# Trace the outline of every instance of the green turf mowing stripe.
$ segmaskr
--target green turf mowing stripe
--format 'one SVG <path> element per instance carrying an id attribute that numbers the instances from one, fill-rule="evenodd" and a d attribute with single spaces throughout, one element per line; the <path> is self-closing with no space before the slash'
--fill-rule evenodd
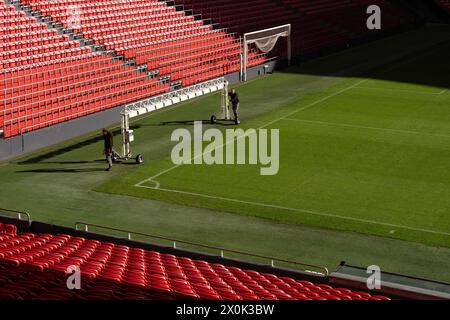
<path id="1" fill-rule="evenodd" d="M 281 189 L 277 196 L 283 199 L 283 193 L 288 195 L 283 201 L 289 205 L 260 200 L 262 195 L 274 190 L 262 189 L 260 194 L 251 188 L 251 184 L 240 184 L 235 196 L 223 193 L 234 186 L 226 182 L 229 176 L 242 176 L 245 181 L 251 181 L 256 185 L 263 185 L 255 175 L 255 169 L 239 169 L 202 168 L 197 166 L 191 169 L 183 165 L 170 165 L 170 161 L 164 160 L 168 166 L 162 165 L 160 170 L 151 170 L 152 174 L 144 180 L 131 180 L 130 186 L 152 190 L 149 198 L 166 199 L 163 195 L 155 195 L 155 192 L 178 193 L 176 202 L 197 206 L 204 206 L 203 202 L 196 198 L 208 198 L 209 202 L 206 207 L 241 213 L 246 210 L 237 208 L 229 209 L 226 202 L 232 202 L 320 216 L 413 231 L 443 236 L 438 242 L 448 242 L 444 238 L 449 235 L 446 224 L 436 228 L 436 219 L 423 220 L 424 213 L 417 211 L 413 217 L 408 217 L 409 223 L 401 223 L 406 207 L 402 207 L 391 197 L 383 196 L 383 181 L 394 185 L 391 193 L 401 196 L 412 194 L 430 186 L 437 191 L 424 199 L 424 204 L 435 199 L 440 192 L 444 197 L 448 186 L 437 177 L 439 173 L 432 172 L 431 178 L 424 178 L 425 172 L 410 176 L 406 170 L 396 171 L 402 175 L 389 178 L 382 173 L 383 167 L 378 170 L 376 164 L 366 173 L 367 168 L 357 163 L 349 162 L 348 168 L 336 167 L 327 162 L 317 164 L 330 174 L 328 178 L 322 174 L 303 171 L 304 177 L 297 170 L 298 178 L 303 180 L 302 187 L 310 187 L 316 191 L 306 194 L 305 207 L 296 205 L 288 198 L 296 196 L 282 187 L 282 181 L 272 180 L 272 185 Z M 449 128 L 444 124 L 440 129 L 435 119 L 426 112 L 428 108 L 437 110 L 436 115 L 448 117 L 448 113 L 441 106 L 447 102 L 440 94 L 442 90 L 437 88 L 389 82 L 389 87 L 383 86 L 382 80 L 376 80 L 376 93 L 371 91 L 374 80 L 369 78 L 348 80 L 336 85 L 334 90 L 328 90 L 304 97 L 274 119 L 258 124 L 257 128 L 267 128 L 281 125 L 279 121 L 291 121 L 315 124 L 316 128 L 309 127 L 298 132 L 296 126 L 284 128 L 284 132 L 293 133 L 299 142 L 308 137 L 321 142 L 316 145 L 323 147 L 328 145 L 326 138 L 336 145 L 345 143 L 342 148 L 347 151 L 342 157 L 357 156 L 363 159 L 375 156 L 377 163 L 383 163 L 382 155 L 393 152 L 397 153 L 392 161 L 384 161 L 388 167 L 399 168 L 393 162 L 398 156 L 404 164 L 411 168 L 415 165 L 414 161 L 424 161 L 429 148 L 441 148 L 431 140 L 437 138 L 444 148 L 450 135 Z M 352 166 L 374 185 L 369 184 L 360 191 L 344 197 L 348 202 L 350 195 L 362 203 L 362 197 L 371 195 L 382 202 L 386 200 L 389 205 L 379 207 L 373 203 L 374 208 L 383 212 L 377 219 L 366 219 L 364 215 L 378 214 L 373 210 L 364 211 L 352 209 L 345 209 L 349 204 L 336 204 L 340 208 L 336 214 L 332 207 L 322 207 L 314 206 L 313 196 L 321 198 L 328 192 L 328 196 L 335 200 L 340 194 L 331 188 L 322 188 L 324 195 L 320 195 L 320 186 L 326 186 L 331 181 L 338 186 L 345 187 L 353 179 L 357 185 L 356 175 L 347 171 L 347 178 L 343 174 Z M 434 50 L 378 71 L 376 75 L 391 73 L 398 69 L 407 69 L 417 61 L 440 51 Z M 286 222 L 333 226 L 322 221 L 293 215 L 280 215 L 279 220 Z M 369 131 L 356 139 L 340 131 L 317 128 L 317 125 L 356 129 Z M 404 192 L 399 192 L 402 182 L 415 180 L 417 187 Z M 291 138 L 290 154 L 295 154 L 295 149 L 302 150 L 304 146 L 295 142 L 295 138 Z M 437 215 L 446 206 L 446 201 L 437 201 Z M 327 119 L 334 116 L 340 111 L 340 122 L 332 122 Z M 360 225 L 356 228 L 349 226 L 349 230 L 371 232 Z M 437 156 L 441 169 L 447 169 L 441 156 Z M 424 115 L 431 118 L 429 123 L 419 121 Z M 260 216 L 277 219 L 276 215 L 264 214 Z M 416 234 L 408 239 L 416 240 L 422 237 Z M 295 172 L 295 167 L 287 167 L 286 171 Z M 354 154 L 357 149 L 369 151 Z M 380 148 L 387 150 L 376 156 Z M 401 157 L 407 156 L 412 161 L 408 162 Z M 371 84 L 368 88 L 362 87 L 366 82 Z M 298 187 L 288 183 L 287 187 L 293 188 Z M 369 228 L 378 235 L 380 231 Z M 251 123 L 246 123 L 244 127 L 251 127 Z M 330 156 L 324 151 L 322 157 Z M 378 106 L 380 100 L 385 107 Z M 408 202 L 398 200 L 406 206 Z M 401 135 L 394 139 L 392 134 Z M 338 227 L 347 230 L 346 225 Z M 442 185 L 438 189 L 436 181 Z M 135 194 L 131 189 L 127 194 Z M 396 173 L 389 169 L 385 172 Z M 311 152 L 318 152 L 312 147 Z M 213 204 L 215 199 L 220 204 Z M 396 230 L 389 230 L 390 235 Z M 433 101 L 433 107 L 428 106 Z M 373 105 L 378 107 L 372 110 Z M 377 131 L 383 132 L 382 136 Z M 183 195 L 190 199 L 184 199 Z M 381 234 L 385 234 L 384 228 Z"/>
<path id="2" fill-rule="evenodd" d="M 246 104 L 242 111 L 243 127 L 259 127 L 345 88 L 372 74 L 384 71 L 402 61 L 408 61 L 418 54 L 435 50 L 432 54 L 365 82 L 360 86 L 405 90 L 419 90 L 442 95 L 397 92 L 393 90 L 381 90 L 354 88 L 287 118 L 429 133 L 433 136 L 282 120 L 270 126 L 282 128 L 282 160 L 279 179 L 261 179 L 255 167 L 216 168 L 203 166 L 192 168 L 183 166 L 160 177 L 162 187 L 190 192 L 334 214 L 357 219 L 371 220 L 449 233 L 449 171 L 450 148 L 447 138 L 438 135 L 450 135 L 450 121 L 448 84 L 449 64 L 440 62 L 447 58 L 449 46 L 441 43 L 450 37 L 446 26 L 432 26 L 319 59 L 239 86 L 238 90 Z M 173 166 L 168 156 L 171 150 L 170 133 L 179 126 L 163 123 L 179 120 L 208 119 L 217 109 L 219 97 L 215 95 L 160 111 L 132 122 L 136 138 L 133 148 L 146 157 L 146 166 L 117 164 L 111 172 L 104 172 L 105 165 L 102 154 L 102 142 L 90 136 L 78 138 L 29 156 L 26 160 L 0 166 L 0 206 L 29 211 L 35 220 L 73 227 L 75 221 L 79 220 L 149 233 L 159 234 L 211 245 L 325 265 L 332 270 L 342 260 L 362 266 L 377 264 L 384 270 L 450 281 L 450 253 L 448 236 L 285 210 L 135 187 L 135 183 Z"/>

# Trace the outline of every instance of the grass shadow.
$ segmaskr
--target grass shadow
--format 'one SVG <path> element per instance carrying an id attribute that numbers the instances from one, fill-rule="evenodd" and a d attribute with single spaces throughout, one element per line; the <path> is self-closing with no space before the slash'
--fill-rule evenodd
<path id="1" fill-rule="evenodd" d="M 104 171 L 107 169 L 103 168 L 72 168 L 74 169 L 68 168 L 46 168 L 42 169 L 33 169 L 16 171 L 16 173 L 77 173 L 96 172 Z"/>
<path id="2" fill-rule="evenodd" d="M 89 160 L 83 161 L 85 160 L 75 161 L 44 161 L 40 163 L 44 164 L 84 164 L 97 163 L 101 163 L 107 161 L 104 159 L 98 159 L 96 160 Z"/>
<path id="3" fill-rule="evenodd" d="M 158 125 L 160 126 L 173 125 L 177 125 L 192 126 L 197 122 L 201 122 L 203 126 L 204 125 L 212 125 L 210 120 L 181 120 L 177 121 L 170 121 L 162 122 Z M 234 120 L 224 120 L 218 119 L 216 124 L 213 125 L 226 126 L 233 126 L 235 125 Z"/>
<path id="4" fill-rule="evenodd" d="M 46 153 L 40 154 L 34 157 L 17 162 L 20 165 L 32 164 L 44 162 L 45 160 L 50 159 L 59 155 L 62 155 L 68 152 L 74 151 L 82 148 L 99 142 L 103 140 L 103 136 L 99 135 L 90 138 L 85 140 L 74 143 L 68 146 L 59 148 Z M 81 161 L 55 162 L 45 162 L 48 163 L 62 163 L 60 164 L 69 163 L 89 163 L 98 162 L 102 160 L 85 161 Z M 113 131 L 114 136 L 120 135 L 120 128 Z"/>

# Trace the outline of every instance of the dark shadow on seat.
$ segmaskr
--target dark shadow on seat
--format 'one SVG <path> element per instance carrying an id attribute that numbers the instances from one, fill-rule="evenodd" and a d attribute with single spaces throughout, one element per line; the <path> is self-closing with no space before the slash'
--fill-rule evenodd
<path id="1" fill-rule="evenodd" d="M 278 71 L 282 73 L 300 74 L 304 75 L 369 79 L 428 86 L 444 89 L 450 88 L 450 83 L 448 57 L 450 50 L 450 37 L 447 37 L 428 46 L 417 49 L 408 48 L 411 44 L 411 40 L 398 40 L 404 41 L 405 49 L 394 46 L 395 38 L 386 38 L 379 41 L 366 43 L 372 50 L 365 46 L 357 46 L 337 52 L 333 57 L 326 56 L 307 61 L 297 61 L 289 68 L 284 68 Z M 387 45 L 385 49 L 382 41 L 386 41 Z M 446 29 L 450 32 L 450 26 Z"/>

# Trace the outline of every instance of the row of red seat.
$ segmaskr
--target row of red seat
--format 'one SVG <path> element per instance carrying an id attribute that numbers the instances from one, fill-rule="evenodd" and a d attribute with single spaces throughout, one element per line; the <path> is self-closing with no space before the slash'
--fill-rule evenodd
<path id="1" fill-rule="evenodd" d="M 55 34 L 48 37 L 23 39 L 17 40 L 19 39 L 11 39 L 10 41 L 4 42 L 0 44 L 0 48 L 2 48 L 2 52 L 0 53 L 4 53 L 11 50 L 11 51 L 20 49 L 25 47 L 29 48 L 30 47 L 38 46 L 55 44 L 67 42 L 70 38 L 67 36 L 60 36 Z"/>
<path id="2" fill-rule="evenodd" d="M 32 56 L 46 54 L 52 54 L 58 51 L 66 52 L 70 52 L 70 49 L 78 48 L 78 43 L 66 41 L 62 41 L 57 43 L 43 44 L 27 47 L 25 46 L 31 45 L 23 42 L 18 44 L 20 47 L 15 49 L 7 50 L 0 52 L 0 57 L 3 61 L 11 59 L 16 59 L 24 57 L 28 60 Z"/>
<path id="3" fill-rule="evenodd" d="M 153 69 L 153 59 L 161 55 L 160 50 L 164 50 L 164 54 L 177 54 L 177 61 L 187 61 L 196 56 L 185 50 L 180 52 L 177 47 L 184 43 L 188 43 L 193 51 L 205 45 L 196 41 L 198 37 L 202 37 L 203 41 L 212 45 L 215 41 L 229 42 L 229 35 L 224 32 L 219 32 L 208 25 L 204 25 L 203 21 L 195 20 L 193 16 L 187 16 L 184 11 L 179 11 L 173 6 L 169 6 L 165 3 L 155 0 L 132 0 L 125 3 L 115 3 L 103 0 L 96 0 L 88 2 L 75 0 L 64 0 L 56 6 L 48 1 L 38 0 L 23 0 L 32 7 L 50 16 L 65 25 L 70 21 L 71 15 L 64 7 L 71 7 L 76 16 L 81 21 L 73 29 L 94 40 L 95 43 L 104 45 L 109 50 L 115 50 L 118 54 L 122 54 L 127 58 L 134 58 L 138 64 L 148 64 L 149 68 Z M 217 67 L 217 60 L 224 59 L 223 52 L 220 48 L 208 50 L 208 59 L 204 59 L 202 63 L 211 67 Z M 182 79 L 184 74 L 192 74 L 199 66 L 194 63 L 190 63 L 181 73 Z M 234 56 L 231 60 L 239 62 L 239 54 L 240 46 L 239 42 L 233 42 L 234 50 Z M 168 74 L 179 80 L 179 74 Z M 255 56 L 257 52 L 250 53 Z"/>
<path id="4" fill-rule="evenodd" d="M 388 297 L 322 284 L 243 269 L 152 251 L 61 234 L 57 235 L 45 234 L 22 233 L 17 235 L 14 227 L 7 227 L 5 232 L 0 224 L 0 298 L 19 299 L 155 299 L 163 300 L 176 299 L 241 300 L 389 300 Z M 78 266 L 83 277 L 81 290 L 67 290 L 65 273 L 70 266 Z"/>
<path id="5" fill-rule="evenodd" d="M 0 223 L 0 235 L 6 234 L 7 235 L 15 236 L 17 232 L 17 227 L 14 225 L 10 224 L 6 224 Z"/>
<path id="6" fill-rule="evenodd" d="M 6 42 L 1 44 L 0 63 L 2 69 L 0 73 L 0 127 L 5 137 L 9 137 L 113 107 L 118 106 L 170 90 L 168 84 L 160 84 L 154 79 L 150 79 L 133 67 L 126 67 L 121 61 L 114 61 L 112 57 L 93 52 L 89 47 L 80 47 L 78 42 L 70 41 L 68 36 L 59 35 L 56 30 L 49 30 L 45 24 L 39 23 L 35 18 L 26 16 L 24 12 L 18 11 L 12 6 L 8 6 L 1 0 L 0 5 L 2 16 L 2 31 L 7 31 Z"/>
<path id="7" fill-rule="evenodd" d="M 143 73 L 105 56 L 99 62 L 100 53 L 92 52 L 90 47 L 80 47 L 78 42 L 72 41 L 31 17 L 0 0 L 2 31 L 7 32 L 7 42 L 2 45 L 0 66 L 4 69 L 0 73 L 0 99 L 7 104 L 0 106 L 0 127 L 5 137 L 9 137 L 119 105 L 169 91 L 169 84 L 150 79 Z M 129 59 L 134 59 L 139 64 L 146 64 L 150 70 L 159 70 L 160 75 L 170 76 L 171 81 L 180 81 L 184 87 L 232 72 L 240 70 L 240 44 L 236 37 L 221 30 L 216 30 L 182 11 L 157 0 L 132 0 L 125 2 L 106 0 L 63 0 L 56 2 L 49 0 L 21 0 L 25 4 L 67 27 L 109 50 L 113 50 Z M 249 55 L 249 66 L 263 63 L 265 57 L 253 49 Z"/>

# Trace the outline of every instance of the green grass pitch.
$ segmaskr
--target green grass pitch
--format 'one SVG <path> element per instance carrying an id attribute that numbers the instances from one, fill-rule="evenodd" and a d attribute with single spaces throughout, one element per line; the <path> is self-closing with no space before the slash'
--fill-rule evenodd
<path id="1" fill-rule="evenodd" d="M 98 190 L 155 199 L 261 217 L 288 223 L 306 224 L 396 237 L 439 245 L 450 244 L 450 219 L 446 218 L 450 203 L 450 94 L 446 87 L 435 87 L 423 84 L 391 81 L 414 69 L 422 76 L 445 80 L 449 73 L 446 53 L 450 48 L 448 44 L 432 52 L 421 54 L 378 71 L 380 80 L 362 77 L 342 80 L 322 91 L 303 95 L 300 89 L 297 96 L 279 113 L 245 121 L 242 128 L 275 128 L 280 130 L 280 170 L 276 176 L 260 176 L 258 167 L 247 165 L 189 165 L 175 166 L 168 157 L 142 167 L 123 177 L 113 180 L 98 188 Z M 284 90 L 288 85 L 275 84 L 285 78 L 285 74 L 278 74 L 271 79 L 261 80 L 241 89 L 244 113 L 246 108 L 259 108 L 262 99 L 271 100 L 266 94 L 266 85 L 279 85 Z M 290 85 L 302 88 L 301 80 Z M 416 70 L 417 64 L 424 70 Z M 150 181 L 144 180 L 156 176 Z"/>
<path id="2" fill-rule="evenodd" d="M 192 126 L 169 122 L 206 119 L 217 110 L 219 96 L 213 95 L 148 116 L 133 123 L 137 141 L 132 147 L 147 158 L 144 166 L 116 165 L 112 173 L 103 172 L 105 165 L 101 160 L 101 140 L 85 137 L 14 162 L 0 166 L 0 180 L 6 187 L 1 191 L 0 206 L 30 211 L 35 220 L 70 225 L 79 220 L 135 230 L 174 236 L 178 238 L 334 267 L 342 260 L 361 265 L 378 264 L 390 271 L 407 273 L 450 281 L 447 268 L 450 260 L 450 90 L 448 54 L 450 48 L 448 27 L 422 29 L 311 62 L 240 85 L 238 89 L 242 102 L 242 128 L 271 128 L 280 130 L 280 170 L 276 176 L 260 176 L 259 166 L 237 165 L 184 165 L 175 167 L 170 158 L 171 147 L 170 135 L 173 130 L 182 127 L 192 130 Z M 230 127 L 216 126 L 223 131 Z"/>

